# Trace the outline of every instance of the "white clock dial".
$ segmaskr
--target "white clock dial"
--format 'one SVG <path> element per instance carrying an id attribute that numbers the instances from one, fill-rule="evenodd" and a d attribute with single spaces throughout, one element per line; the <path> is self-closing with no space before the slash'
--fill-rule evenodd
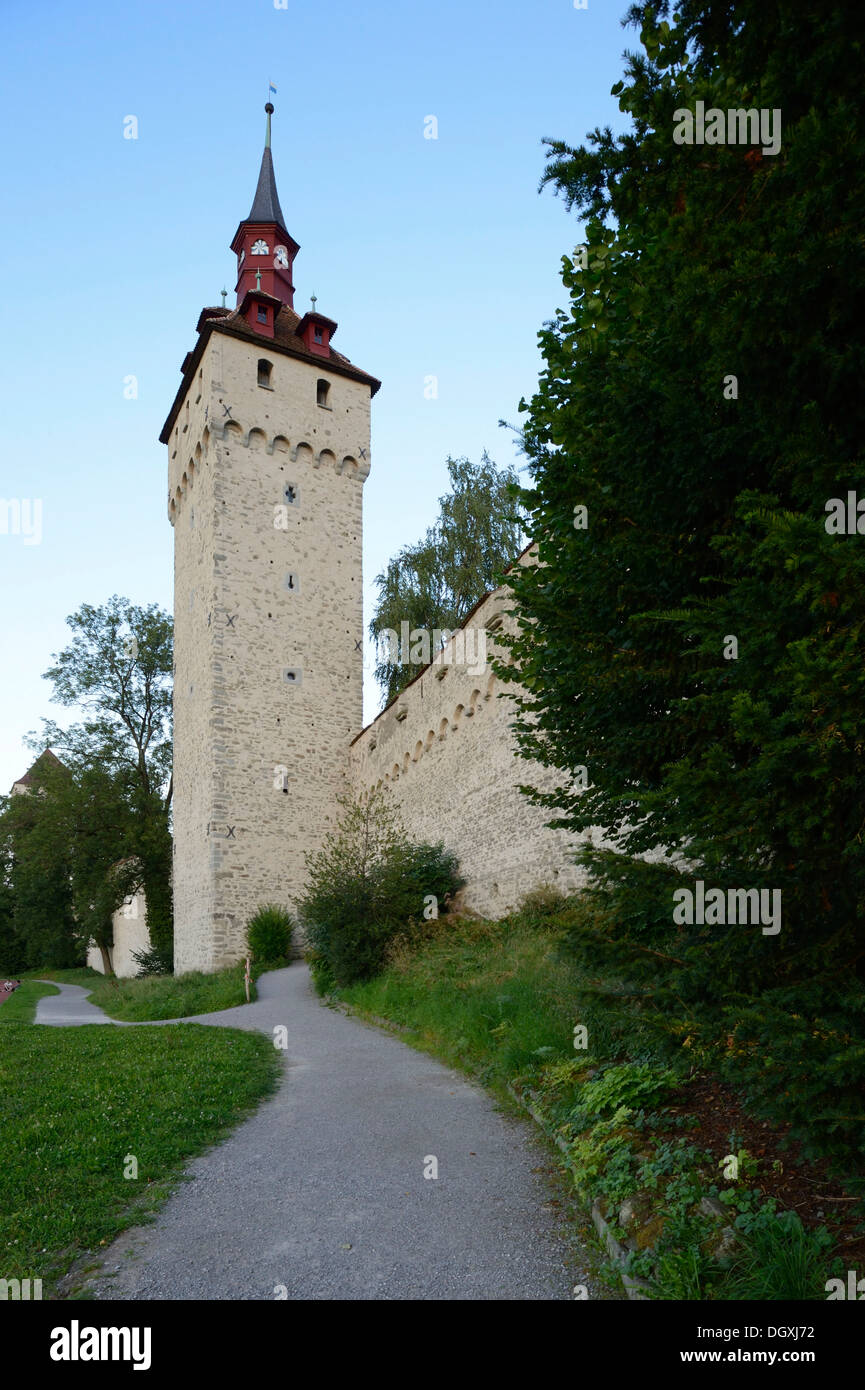
<path id="1" fill-rule="evenodd" d="M 284 268 L 288 268 L 288 255 L 286 246 L 279 245 L 275 248 L 274 259 L 277 266 Z"/>

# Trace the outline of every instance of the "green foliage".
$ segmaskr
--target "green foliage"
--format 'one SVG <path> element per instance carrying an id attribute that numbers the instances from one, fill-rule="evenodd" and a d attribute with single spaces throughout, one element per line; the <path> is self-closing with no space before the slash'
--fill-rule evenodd
<path id="1" fill-rule="evenodd" d="M 300 906 L 308 941 L 327 978 L 341 986 L 372 977 L 383 967 L 387 945 L 398 935 L 420 927 L 427 897 L 434 896 L 440 905 L 461 886 L 455 856 L 438 846 L 410 844 L 398 819 L 379 793 L 359 804 L 348 797 L 341 799 L 341 815 L 337 829 L 328 836 L 321 851 L 307 858 L 307 887 Z"/>
<path id="2" fill-rule="evenodd" d="M 788 1212 L 777 1214 L 764 1208 L 750 1226 L 718 1295 L 724 1299 L 772 1301 L 801 1300 L 825 1300 L 828 1271 L 827 1253 L 834 1244 L 826 1229 L 806 1230 L 797 1214 Z"/>
<path id="3" fill-rule="evenodd" d="M 288 960 L 294 924 L 290 914 L 283 908 L 274 904 L 266 904 L 259 907 L 247 926 L 247 942 L 252 957 L 260 967 L 266 964 L 283 964 Z"/>
<path id="4" fill-rule="evenodd" d="M 569 964 L 556 959 L 557 928 L 551 923 L 544 927 L 517 913 L 497 922 L 456 920 L 434 933 L 415 936 L 408 952 L 375 978 L 340 990 L 340 996 L 366 1013 L 388 1018 L 411 1029 L 410 1039 L 503 1092 L 506 1083 L 522 1073 L 560 1065 L 567 1075 L 585 1069 L 585 1062 L 573 1061 L 573 1000 L 575 973 Z"/>
<path id="5" fill-rule="evenodd" d="M 110 914 L 126 895 L 142 887 L 147 901 L 147 925 L 152 945 L 168 951 L 172 945 L 170 801 L 172 792 L 171 776 L 172 622 L 155 604 L 142 609 L 115 595 L 99 608 L 86 603 L 66 620 L 74 636 L 44 676 L 54 684 L 54 701 L 85 710 L 84 719 L 65 730 L 46 720 L 42 736 L 29 736 L 32 747 L 49 744 L 58 749 L 75 787 L 74 803 L 64 809 L 67 826 L 86 842 L 76 850 L 76 908 L 82 931 L 100 945 L 110 944 Z"/>
<path id="6" fill-rule="evenodd" d="M 838 1164 L 859 1165 L 865 1141 L 865 996 L 855 976 L 842 984 L 820 969 L 819 955 L 803 943 L 796 966 L 801 973 L 812 963 L 812 974 L 788 983 L 757 927 L 679 926 L 672 922 L 672 891 L 684 879 L 672 866 L 631 861 L 609 852 L 590 851 L 586 857 L 597 873 L 577 908 L 569 914 L 562 951 L 578 966 L 577 1009 L 582 1019 L 602 1017 L 608 1039 L 620 1038 L 632 1052 L 644 1048 L 657 1052 L 682 1076 L 695 1064 L 708 1065 L 739 1091 L 755 1113 L 789 1127 L 809 1157 L 831 1156 Z M 713 882 L 733 887 L 719 874 Z"/>
<path id="7" fill-rule="evenodd" d="M 519 907 L 519 913 L 522 918 L 535 920 L 540 924 L 559 915 L 567 903 L 569 898 L 551 885 L 541 885 L 524 895 Z"/>
<path id="8" fill-rule="evenodd" d="M 849 1157 L 862 1143 L 865 851 L 860 790 L 865 781 L 861 712 L 865 704 L 865 552 L 861 537 L 826 533 L 826 502 L 862 487 L 865 397 L 861 391 L 864 284 L 860 215 L 865 191 L 865 118 L 849 55 L 865 41 L 864 12 L 839 0 L 806 12 L 791 0 L 742 0 L 734 6 L 704 0 L 632 8 L 643 41 L 616 90 L 633 127 L 627 135 L 597 130 L 580 150 L 552 141 L 545 180 L 584 218 L 587 255 L 562 258 L 566 305 L 539 335 L 545 366 L 536 394 L 523 408 L 532 486 L 522 493 L 539 558 L 513 576 L 519 626 L 505 667 L 524 687 L 517 730 L 521 752 L 557 771 L 557 789 L 533 795 L 554 822 L 579 833 L 601 825 L 620 857 L 587 851 L 595 895 L 570 937 L 575 956 L 602 985 L 619 1027 L 674 1049 L 722 1047 L 727 1068 L 771 1114 L 791 1106 L 795 1131 L 817 1149 Z M 782 890 L 782 932 L 771 938 L 754 926 L 674 928 L 671 869 L 632 861 L 659 848 L 681 855 L 678 883 Z M 766 157 L 758 147 L 676 145 L 673 112 L 708 106 L 782 111 L 782 150 Z M 588 507 L 587 529 L 573 526 L 576 505 Z M 738 638 L 738 660 L 722 655 L 729 634 Z M 728 377 L 737 377 L 738 396 L 723 393 Z"/>
<path id="9" fill-rule="evenodd" d="M 55 804 L 49 791 L 63 782 L 63 769 L 53 769 L 43 762 L 35 773 L 31 793 L 5 797 L 0 805 L 0 871 L 3 881 L 0 935 L 0 969 L 7 973 L 46 966 L 70 967 L 84 962 L 84 947 L 76 924 L 72 878 L 72 846 L 68 838 L 59 834 L 52 812 Z"/>
<path id="10" fill-rule="evenodd" d="M 144 978 L 152 976 L 163 976 L 173 974 L 173 953 L 157 947 L 152 947 L 143 951 L 133 951 L 132 955 L 138 967 L 138 978 Z"/>
<path id="11" fill-rule="evenodd" d="M 514 499 L 518 478 L 513 468 L 498 470 L 485 451 L 479 464 L 472 464 L 467 458 L 446 460 L 452 491 L 439 499 L 440 513 L 436 523 L 417 544 L 403 547 L 376 578 L 378 593 L 374 614 L 368 630 L 378 644 L 388 630 L 400 637 L 402 623 L 409 623 L 409 632 L 426 629 L 432 642 L 433 629 L 450 632 L 459 629 L 476 602 L 498 582 L 500 575 L 520 550 L 521 531 L 518 509 Z M 388 704 L 421 670 L 423 664 L 407 660 L 401 665 L 393 663 L 387 647 L 381 649 L 375 672 Z"/>
<path id="12" fill-rule="evenodd" d="M 632 1110 L 647 1106 L 664 1098 L 678 1082 L 674 1074 L 651 1064 L 631 1062 L 607 1067 L 583 1086 L 581 1097 L 581 1103 L 589 1115 L 601 1115 L 608 1111 L 626 1107 Z"/>

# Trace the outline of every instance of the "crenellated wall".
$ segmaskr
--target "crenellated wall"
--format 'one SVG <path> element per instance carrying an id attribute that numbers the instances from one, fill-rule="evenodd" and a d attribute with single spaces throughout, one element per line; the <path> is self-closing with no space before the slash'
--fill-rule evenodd
<path id="1" fill-rule="evenodd" d="M 546 790 L 554 785 L 554 771 L 518 757 L 511 725 L 514 715 L 513 689 L 493 674 L 488 661 L 498 652 L 494 633 L 509 630 L 513 622 L 506 615 L 509 593 L 504 587 L 488 595 L 472 613 L 465 627 L 486 631 L 486 669 L 479 671 L 477 638 L 464 639 L 461 653 L 456 635 L 444 650 L 442 662 L 433 661 L 352 743 L 352 780 L 358 798 L 381 789 L 395 804 L 412 839 L 443 843 L 457 853 L 466 882 L 465 905 L 484 915 L 498 917 L 517 904 L 530 889 L 546 883 L 568 892 L 580 887 L 584 877 L 572 862 L 578 839 L 562 831 L 546 828 L 549 813 L 533 805 L 519 790 L 520 783 Z M 467 658 L 457 665 L 454 655 Z"/>

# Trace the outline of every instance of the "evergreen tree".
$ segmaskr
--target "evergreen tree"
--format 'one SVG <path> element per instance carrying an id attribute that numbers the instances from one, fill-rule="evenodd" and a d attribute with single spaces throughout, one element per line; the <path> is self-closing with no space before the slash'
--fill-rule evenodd
<path id="1" fill-rule="evenodd" d="M 564 260 L 563 282 L 571 303 L 540 333 L 545 369 L 527 412 L 524 440 L 534 485 L 524 492 L 539 560 L 513 576 L 521 628 L 511 650 L 512 669 L 525 688 L 518 733 L 522 753 L 560 770 L 558 791 L 535 798 L 573 831 L 606 826 L 616 853 L 588 851 L 602 908 L 574 933 L 574 946 L 595 969 L 606 959 L 661 1032 L 694 1041 L 695 1011 L 707 1019 L 706 1036 L 739 1029 L 731 1049 L 754 1060 L 782 1037 L 792 1058 L 797 1017 L 824 1018 L 823 1042 L 810 1041 L 797 1060 L 837 1096 L 827 1104 L 848 1135 L 861 1132 L 862 1108 L 838 1099 L 865 1058 L 848 1049 L 861 1024 L 865 847 L 862 835 L 865 537 L 827 532 L 827 502 L 856 490 L 865 498 L 862 228 L 865 139 L 855 53 L 862 53 L 865 14 L 840 0 L 809 10 L 785 0 L 683 0 L 672 17 L 666 2 L 632 8 L 644 51 L 628 57 L 625 79 L 614 88 L 634 127 L 622 138 L 598 129 L 578 150 L 551 140 L 545 178 L 586 220 L 584 245 Z M 780 889 L 782 929 L 673 924 L 673 890 L 698 876 L 719 887 Z M 709 108 L 765 110 L 782 136 L 777 154 L 761 143 L 677 144 L 672 136 L 699 101 Z M 684 856 L 687 877 L 629 858 L 661 848 Z M 759 1041 L 752 1000 L 760 990 L 768 1034 Z"/>

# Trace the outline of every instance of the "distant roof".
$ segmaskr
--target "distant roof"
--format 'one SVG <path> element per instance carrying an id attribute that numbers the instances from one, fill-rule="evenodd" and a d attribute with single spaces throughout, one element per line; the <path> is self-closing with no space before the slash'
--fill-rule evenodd
<path id="1" fill-rule="evenodd" d="M 64 768 L 65 766 L 49 747 L 42 752 L 24 775 L 15 781 L 14 786 L 22 786 L 29 787 L 39 780 L 38 774 L 49 767 L 57 767 Z"/>

